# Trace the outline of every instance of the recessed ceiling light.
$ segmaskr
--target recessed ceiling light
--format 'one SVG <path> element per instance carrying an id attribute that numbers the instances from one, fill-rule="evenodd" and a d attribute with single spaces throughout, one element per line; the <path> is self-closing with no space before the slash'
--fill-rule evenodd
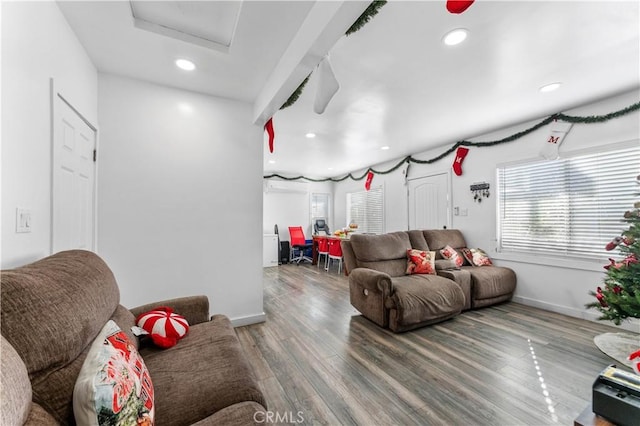
<path id="1" fill-rule="evenodd" d="M 177 66 L 182 69 L 187 71 L 191 71 L 195 69 L 195 65 L 192 61 L 185 59 L 179 59 L 175 61 L 176 66 Z"/>
<path id="2" fill-rule="evenodd" d="M 560 87 L 562 83 L 558 82 L 554 82 L 540 87 L 539 91 L 542 92 L 550 92 L 556 90 Z"/>
<path id="3" fill-rule="evenodd" d="M 315 138 L 316 136 L 316 134 L 311 132 L 307 133 L 306 133 L 305 137 L 308 138 Z"/>
<path id="4" fill-rule="evenodd" d="M 467 38 L 468 33 L 467 29 L 459 28 L 451 31 L 446 34 L 442 39 L 445 44 L 451 46 L 456 45 L 462 42 Z"/>
<path id="5" fill-rule="evenodd" d="M 274 164 L 277 162 L 274 160 L 269 160 L 268 163 L 270 164 Z"/>
<path id="6" fill-rule="evenodd" d="M 391 148 L 388 146 L 383 146 L 379 149 L 384 150 L 388 150 Z"/>

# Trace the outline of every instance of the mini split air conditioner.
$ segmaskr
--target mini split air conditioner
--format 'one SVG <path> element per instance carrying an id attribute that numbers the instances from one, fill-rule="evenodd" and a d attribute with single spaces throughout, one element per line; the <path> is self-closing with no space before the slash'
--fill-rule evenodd
<path id="1" fill-rule="evenodd" d="M 290 181 L 274 180 L 266 180 L 264 186 L 264 193 L 309 193 L 309 183 L 305 182 Z"/>

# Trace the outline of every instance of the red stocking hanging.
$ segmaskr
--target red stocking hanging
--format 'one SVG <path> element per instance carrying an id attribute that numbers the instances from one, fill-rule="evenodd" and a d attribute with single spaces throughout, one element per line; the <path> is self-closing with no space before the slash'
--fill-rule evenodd
<path id="1" fill-rule="evenodd" d="M 374 173 L 371 171 L 370 170 L 367 174 L 367 176 L 365 184 L 365 188 L 368 192 L 370 190 L 373 177 L 374 177 Z"/>
<path id="2" fill-rule="evenodd" d="M 451 13 L 458 14 L 463 13 L 466 9 L 470 7 L 474 0 L 448 0 L 446 4 L 447 10 Z"/>
<path id="3" fill-rule="evenodd" d="M 273 153 L 274 133 L 272 118 L 271 118 L 265 123 L 264 128 L 267 133 L 268 133 L 269 139 L 268 144 L 269 142 L 269 150 L 272 154 Z"/>
<path id="4" fill-rule="evenodd" d="M 454 171 L 454 173 L 458 176 L 462 175 L 462 170 L 461 165 L 469 150 L 468 148 L 460 146 L 457 150 L 455 159 L 452 167 Z"/>

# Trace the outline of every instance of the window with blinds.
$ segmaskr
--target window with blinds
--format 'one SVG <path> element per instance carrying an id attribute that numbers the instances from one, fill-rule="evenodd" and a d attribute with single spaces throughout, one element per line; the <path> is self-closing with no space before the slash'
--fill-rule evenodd
<path id="1" fill-rule="evenodd" d="M 330 197 L 329 194 L 323 193 L 311 193 L 311 223 L 314 224 L 317 219 L 323 219 L 327 221 L 329 220 L 329 201 Z"/>
<path id="2" fill-rule="evenodd" d="M 365 191 L 347 193 L 347 220 L 349 224 L 354 223 L 358 225 L 358 231 L 364 233 L 382 234 L 384 230 L 383 203 L 383 188 L 381 186 Z"/>
<path id="3" fill-rule="evenodd" d="M 542 161 L 498 167 L 498 237 L 501 250 L 579 257 L 601 258 L 612 255 L 603 248 L 610 240 L 628 228 L 623 220 L 623 214 L 632 207 L 640 189 L 636 183 L 636 177 L 640 171 L 640 145 L 635 143 L 603 152 L 584 154 L 554 161 Z"/>

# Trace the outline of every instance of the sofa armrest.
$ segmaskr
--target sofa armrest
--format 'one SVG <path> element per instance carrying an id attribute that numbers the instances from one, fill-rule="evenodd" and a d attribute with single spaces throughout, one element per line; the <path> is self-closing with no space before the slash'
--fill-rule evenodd
<path id="1" fill-rule="evenodd" d="M 203 295 L 198 296 L 191 296 L 166 300 L 147 304 L 130 309 L 130 310 L 136 318 L 141 314 L 159 307 L 164 306 L 170 307 L 178 314 L 184 316 L 190 325 L 194 325 L 200 323 L 209 321 L 209 304 L 208 297 Z"/>
<path id="2" fill-rule="evenodd" d="M 393 285 L 391 276 L 385 273 L 371 269 L 365 268 L 356 268 L 349 273 L 349 281 L 350 303 L 367 318 L 382 327 L 387 327 L 389 323 L 389 309 L 393 302 L 391 296 L 393 289 Z"/>
<path id="3" fill-rule="evenodd" d="M 357 268 L 350 272 L 349 280 L 362 289 L 378 292 L 388 297 L 393 291 L 393 284 L 390 275 L 382 272 L 367 268 Z"/>

